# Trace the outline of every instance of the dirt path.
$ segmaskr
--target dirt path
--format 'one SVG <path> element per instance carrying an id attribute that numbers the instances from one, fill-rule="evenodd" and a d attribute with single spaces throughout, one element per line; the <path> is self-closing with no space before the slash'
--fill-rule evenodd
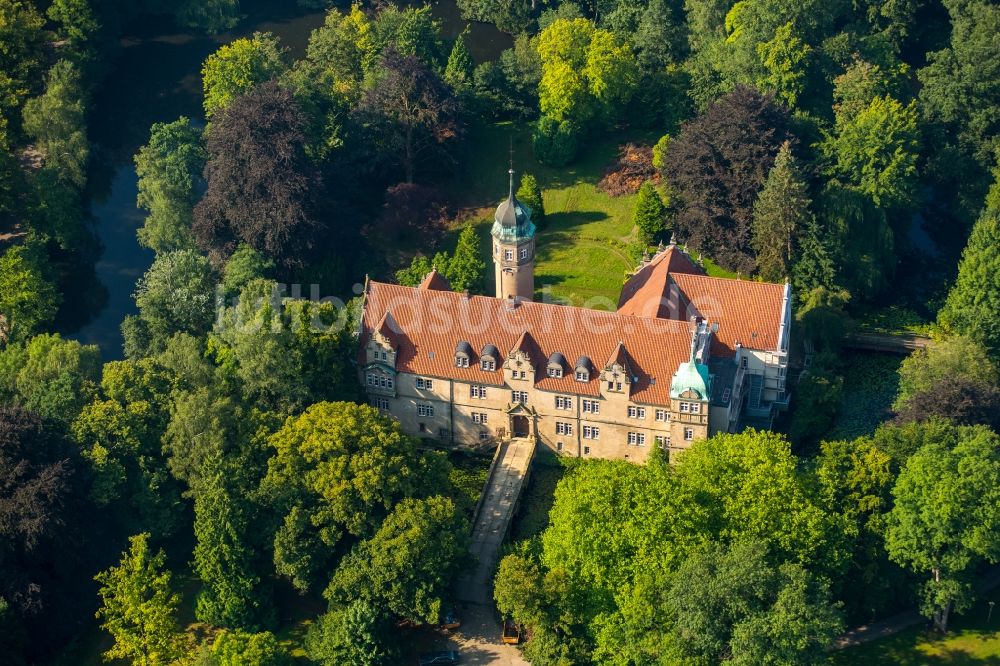
<path id="1" fill-rule="evenodd" d="M 462 627 L 449 637 L 449 649 L 459 650 L 462 666 L 496 665 L 501 666 L 530 666 L 529 662 L 523 659 L 519 649 L 513 646 L 504 644 L 500 641 L 501 628 L 492 608 L 475 604 L 464 604 L 459 609 L 462 620 Z"/>
<path id="2" fill-rule="evenodd" d="M 922 615 L 916 610 L 909 610 L 890 617 L 884 620 L 867 625 L 862 625 L 843 634 L 836 642 L 833 649 L 842 649 L 879 639 L 920 624 L 929 622 L 928 618 Z M 995 566 L 975 584 L 978 592 L 987 592 L 1000 585 L 1000 566 Z"/>

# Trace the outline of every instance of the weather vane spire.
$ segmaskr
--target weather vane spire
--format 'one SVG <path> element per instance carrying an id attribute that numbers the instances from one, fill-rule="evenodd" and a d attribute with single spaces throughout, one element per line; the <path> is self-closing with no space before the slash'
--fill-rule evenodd
<path id="1" fill-rule="evenodd" d="M 512 136 L 508 139 L 510 140 L 509 157 L 509 194 L 510 198 L 513 198 L 514 194 L 513 188 L 514 182 L 513 155 L 513 147 Z"/>

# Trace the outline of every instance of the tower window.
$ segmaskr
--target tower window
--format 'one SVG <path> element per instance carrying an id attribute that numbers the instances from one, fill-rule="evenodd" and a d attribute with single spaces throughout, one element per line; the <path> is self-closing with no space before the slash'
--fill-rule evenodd
<path id="1" fill-rule="evenodd" d="M 520 249 L 520 257 L 522 260 L 528 258 L 528 250 L 527 246 L 525 246 Z"/>
<path id="2" fill-rule="evenodd" d="M 506 249 L 504 252 L 504 259 L 508 261 L 510 261 L 514 259 L 514 253 L 512 249 Z"/>

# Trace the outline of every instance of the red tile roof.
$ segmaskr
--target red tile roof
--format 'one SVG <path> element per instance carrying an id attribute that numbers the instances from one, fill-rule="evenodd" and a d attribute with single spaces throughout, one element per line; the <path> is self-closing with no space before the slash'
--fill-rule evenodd
<path id="1" fill-rule="evenodd" d="M 434 268 L 423 278 L 419 286 L 420 289 L 444 291 L 451 291 L 450 282 Z"/>
<path id="2" fill-rule="evenodd" d="M 398 330 L 397 369 L 402 372 L 493 385 L 503 385 L 502 358 L 495 372 L 482 371 L 477 358 L 470 359 L 470 368 L 455 367 L 455 348 L 459 341 L 467 341 L 477 355 L 486 344 L 494 344 L 504 356 L 519 346 L 528 349 L 536 364 L 536 388 L 547 391 L 596 396 L 600 394 L 598 366 L 588 382 L 577 382 L 572 372 L 558 378 L 546 376 L 544 364 L 548 356 L 558 351 L 570 360 L 585 356 L 591 359 L 622 358 L 638 378 L 632 387 L 631 400 L 648 404 L 668 404 L 671 379 L 679 364 L 689 358 L 691 333 L 687 322 L 662 320 L 546 303 L 522 302 L 513 309 L 506 300 L 478 296 L 466 297 L 459 293 L 419 289 L 370 281 L 365 297 L 360 360 L 364 364 L 364 343 L 389 311 Z"/>
<path id="3" fill-rule="evenodd" d="M 760 350 L 777 349 L 780 325 L 783 314 L 784 285 L 751 281 L 709 277 L 681 250 L 671 246 L 638 271 L 624 286 L 618 308 L 620 314 L 687 321 L 693 316 L 702 317 L 720 326 L 712 341 L 712 354 L 718 356 L 734 356 L 737 341 L 746 347 Z"/>

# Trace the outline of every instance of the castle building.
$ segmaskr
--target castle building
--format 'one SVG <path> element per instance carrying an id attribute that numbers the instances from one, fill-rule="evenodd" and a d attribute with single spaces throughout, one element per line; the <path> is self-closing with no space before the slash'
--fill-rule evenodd
<path id="1" fill-rule="evenodd" d="M 496 298 L 452 292 L 446 279 L 433 269 L 417 288 L 370 281 L 365 286 L 358 361 L 361 379 L 373 405 L 398 419 L 406 431 L 451 446 L 483 447 L 508 438 L 527 437 L 557 454 L 644 461 L 654 445 L 673 452 L 718 432 L 733 432 L 748 424 L 769 428 L 775 413 L 789 405 L 785 385 L 791 318 L 791 286 L 711 277 L 674 242 L 643 262 L 624 284 L 616 313 L 534 301 L 535 228 L 529 208 L 515 199 L 512 170 L 509 197 L 497 208 L 491 232 Z"/>

